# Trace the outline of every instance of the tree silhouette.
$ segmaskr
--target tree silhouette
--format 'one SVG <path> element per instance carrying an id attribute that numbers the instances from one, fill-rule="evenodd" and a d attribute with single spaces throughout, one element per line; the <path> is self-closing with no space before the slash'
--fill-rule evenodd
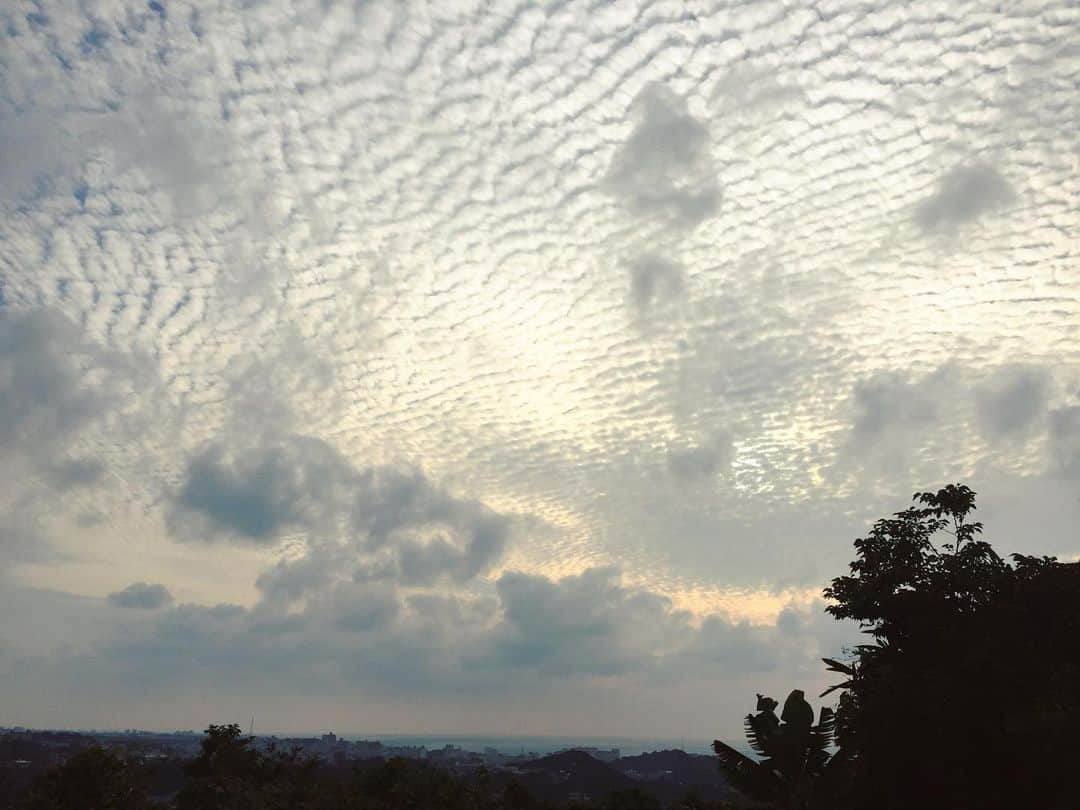
<path id="1" fill-rule="evenodd" d="M 187 768 L 187 780 L 176 801 L 177 810 L 239 810 L 249 808 L 280 809 L 330 806 L 317 777 L 317 761 L 294 750 L 282 751 L 270 745 L 264 752 L 256 749 L 253 738 L 243 736 L 237 724 L 217 725 L 211 724 L 201 742 L 200 753 Z"/>
<path id="2" fill-rule="evenodd" d="M 542 807 L 522 785 L 512 782 L 502 791 L 495 791 L 488 773 L 476 773 L 473 779 L 463 778 L 425 762 L 401 758 L 357 764 L 343 774 L 340 767 L 330 767 L 293 749 L 285 752 L 271 745 L 257 748 L 252 737 L 244 737 L 238 725 L 210 725 L 202 742 L 200 753 L 187 769 L 188 779 L 176 800 L 176 810 L 495 810 Z"/>
<path id="3" fill-rule="evenodd" d="M 968 520 L 975 507 L 975 492 L 960 484 L 913 496 L 917 505 L 877 522 L 868 535 L 855 541 L 857 556 L 848 575 L 836 578 L 825 591 L 831 615 L 860 622 L 873 641 L 853 648 L 850 662 L 824 659 L 828 669 L 846 677 L 832 689 L 842 689 L 836 719 L 836 740 L 850 765 L 849 807 L 908 808 L 919 804 L 948 807 L 1071 806 L 1068 763 L 1080 757 L 1080 566 L 1062 564 L 1053 559 L 1013 555 L 1009 565 L 981 538 L 982 524 Z"/>
<path id="4" fill-rule="evenodd" d="M 74 755 L 61 765 L 44 773 L 37 779 L 29 796 L 24 803 L 25 810 L 68 810 L 72 808 L 85 808 L 89 810 L 142 810 L 149 807 L 144 785 L 136 765 L 120 753 L 94 745 Z"/>
<path id="5" fill-rule="evenodd" d="M 814 806 L 817 784 L 830 769 L 832 758 L 828 751 L 833 741 L 835 720 L 833 710 L 823 706 L 817 725 L 813 724 L 814 715 L 801 690 L 793 690 L 787 698 L 780 719 L 774 712 L 779 703 L 768 696 L 757 695 L 756 714 L 747 714 L 744 723 L 747 739 L 752 749 L 764 759 L 756 761 L 717 739 L 713 744 L 713 750 L 717 754 L 720 766 L 735 787 L 751 797 L 793 810 Z"/>

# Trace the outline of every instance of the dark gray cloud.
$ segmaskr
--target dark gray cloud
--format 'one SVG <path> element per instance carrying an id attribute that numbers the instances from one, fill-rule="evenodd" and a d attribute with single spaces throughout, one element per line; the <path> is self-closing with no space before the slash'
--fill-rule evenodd
<path id="1" fill-rule="evenodd" d="M 654 254 L 647 254 L 628 262 L 631 284 L 631 296 L 639 312 L 646 313 L 653 304 L 679 297 L 683 292 L 683 268 L 676 263 Z"/>
<path id="2" fill-rule="evenodd" d="M 349 555 L 345 549 L 323 544 L 313 548 L 309 546 L 301 556 L 279 561 L 259 575 L 255 584 L 265 600 L 271 603 L 286 603 L 300 599 L 307 593 L 321 589 L 334 579 L 335 575 L 356 565 L 358 555 Z"/>
<path id="3" fill-rule="evenodd" d="M 95 508 L 90 508 L 78 512 L 75 517 L 75 525 L 81 528 L 89 528 L 101 525 L 107 521 L 109 516 L 105 511 Z"/>
<path id="4" fill-rule="evenodd" d="M 1069 478 L 1080 479 L 1080 406 L 1072 406 L 1054 410 L 1050 414 L 1049 449 L 1052 466 L 1057 473 Z"/>
<path id="5" fill-rule="evenodd" d="M 1010 205 L 1015 199 L 1016 195 L 1009 183 L 993 166 L 980 162 L 956 167 L 942 177 L 935 192 L 917 206 L 914 219 L 925 232 L 952 231 L 993 211 Z"/>
<path id="6" fill-rule="evenodd" d="M 368 469 L 359 474 L 350 516 L 352 528 L 368 536 L 373 547 L 378 547 L 398 536 L 400 532 L 422 527 L 444 526 L 467 534 L 470 553 L 481 560 L 489 560 L 500 553 L 510 527 L 507 518 L 493 512 L 477 501 L 455 497 L 435 485 L 423 473 L 380 467 Z"/>
<path id="7" fill-rule="evenodd" d="M 161 608 L 169 604 L 173 601 L 172 595 L 164 585 L 141 582 L 136 582 L 119 591 L 111 593 L 107 597 L 110 604 L 120 607 L 127 608 L 152 610 Z"/>
<path id="8" fill-rule="evenodd" d="M 356 632 L 369 630 L 386 625 L 398 615 L 400 607 L 397 597 L 392 589 L 364 583 L 343 582 L 334 587 L 329 598 L 329 611 L 333 622 L 341 628 Z"/>
<path id="9" fill-rule="evenodd" d="M 106 401 L 107 393 L 84 384 L 84 366 L 94 359 L 94 351 L 84 341 L 80 332 L 70 320 L 54 310 L 38 309 L 18 312 L 0 309 L 0 446 L 9 451 L 17 449 L 43 455 L 101 413 Z"/>
<path id="10" fill-rule="evenodd" d="M 0 616 L 21 618 L 3 622 L 0 628 L 0 669 L 4 664 L 4 648 L 13 653 L 32 656 L 53 654 L 64 657 L 97 645 L 117 632 L 116 621 L 118 616 L 139 619 L 149 618 L 150 614 L 126 613 L 114 608 L 105 600 L 52 589 L 31 587 L 19 582 L 11 568 L 0 569 Z"/>
<path id="11" fill-rule="evenodd" d="M 31 197 L 47 188 L 63 170 L 70 168 L 72 161 L 67 157 L 68 136 L 50 115 L 17 110 L 10 102 L 0 98 L 0 199 L 22 199 Z"/>
<path id="12" fill-rule="evenodd" d="M 497 521 L 488 523 L 482 520 L 472 526 L 472 536 L 466 546 L 461 547 L 450 542 L 443 536 L 433 537 L 425 541 L 399 540 L 397 559 L 401 582 L 407 585 L 431 585 L 445 577 L 457 582 L 466 582 L 486 570 L 490 564 L 500 556 L 505 542 L 506 529 Z"/>
<path id="13" fill-rule="evenodd" d="M 170 517 L 170 529 L 181 538 L 210 541 L 223 536 L 259 544 L 275 543 L 284 531 L 299 529 L 327 529 L 338 514 L 353 472 L 338 452 L 320 440 L 297 436 L 290 436 L 267 443 L 235 449 L 220 442 L 206 447 L 188 462 L 183 485 L 176 497 Z"/>
<path id="14" fill-rule="evenodd" d="M 61 312 L 50 308 L 15 310 L 0 307 L 0 450 L 5 462 L 0 468 L 0 489 L 19 494 L 0 512 L 0 554 L 14 560 L 56 560 L 48 524 L 68 510 L 71 491 L 99 484 L 107 469 L 100 445 L 88 450 L 88 445 L 104 431 L 111 441 L 135 441 L 143 423 L 131 414 L 139 406 L 134 391 L 152 391 L 153 375 L 136 359 L 106 349 L 89 339 L 80 328 Z"/>
<path id="15" fill-rule="evenodd" d="M 125 107 L 90 123 L 82 137 L 97 141 L 96 145 L 112 153 L 120 171 L 136 167 L 145 172 L 157 187 L 169 194 L 176 216 L 191 217 L 211 211 L 222 195 L 230 194 L 231 188 L 218 182 L 222 168 L 221 163 L 229 148 L 228 140 L 202 116 L 162 103 L 165 87 L 139 83 L 144 77 L 126 77 Z"/>
<path id="16" fill-rule="evenodd" d="M 646 87 L 635 99 L 632 108 L 636 127 L 615 154 L 604 181 L 604 187 L 630 211 L 640 216 L 653 217 L 680 227 L 693 227 L 715 214 L 719 200 L 719 190 L 712 162 L 708 127 L 690 114 L 686 101 L 661 85 L 653 84 Z"/>
<path id="17" fill-rule="evenodd" d="M 689 658 L 715 665 L 728 674 L 764 673 L 776 669 L 790 653 L 775 635 L 771 628 L 765 629 L 751 625 L 747 622 L 732 622 L 722 617 L 708 616 L 703 621 L 689 651 Z"/>
<path id="18" fill-rule="evenodd" d="M 925 377 L 912 379 L 900 372 L 883 371 L 855 384 L 853 392 L 854 419 L 853 430 L 855 441 L 873 443 L 894 431 L 926 428 L 937 422 L 939 411 L 939 404 L 947 371 L 940 371 Z"/>
<path id="19" fill-rule="evenodd" d="M 88 428 L 105 425 L 114 438 L 134 439 L 147 425 L 134 411 L 144 396 L 151 399 L 157 394 L 157 370 L 138 354 L 117 352 L 98 343 L 61 311 L 49 307 L 15 310 L 0 307 L 0 449 L 17 453 L 40 470 L 55 476 L 59 486 L 89 483 L 102 473 L 101 460 L 66 451 Z"/>
<path id="20" fill-rule="evenodd" d="M 505 622 L 494 631 L 494 651 L 503 666 L 556 675 L 583 674 L 610 675 L 636 671 L 649 666 L 654 657 L 684 644 L 692 634 L 688 614 L 674 611 L 669 600 L 647 591 L 623 587 L 617 569 L 603 568 L 553 581 L 545 577 L 513 572 L 505 574 L 497 581 L 497 587 Z"/>
<path id="21" fill-rule="evenodd" d="M 109 158 L 120 173 L 136 167 L 150 177 L 155 185 L 170 196 L 176 216 L 189 216 L 206 212 L 228 188 L 219 186 L 220 162 L 230 146 L 216 127 L 207 125 L 203 118 L 163 101 L 168 88 L 147 83 L 149 75 L 124 74 L 113 77 L 114 102 L 90 113 L 90 104 L 80 108 L 74 85 L 38 95 L 36 110 L 18 110 L 9 99 L 0 97 L 0 199 L 26 200 L 53 191 L 74 195 L 84 203 L 87 187 L 79 178 L 89 161 Z M 58 64 L 69 62 L 70 54 L 56 58 Z"/>
<path id="22" fill-rule="evenodd" d="M 73 657 L 61 643 L 54 659 L 72 677 L 90 677 L 100 685 L 113 678 L 141 693 L 218 683 L 237 687 L 257 683 L 337 690 L 356 685 L 374 693 L 408 695 L 519 691 L 565 680 L 613 677 L 650 680 L 659 677 L 673 684 L 690 677 L 771 672 L 781 662 L 800 661 L 822 652 L 813 642 L 822 634 L 804 608 L 789 608 L 783 626 L 755 625 L 710 615 L 698 626 L 667 598 L 650 590 L 625 584 L 616 569 L 602 567 L 559 579 L 508 571 L 494 584 L 494 599 L 417 594 L 402 602 L 391 588 L 363 583 L 339 583 L 308 603 L 302 612 L 292 614 L 228 605 L 170 605 L 171 597 L 163 586 L 137 583 L 108 597 L 108 605 L 137 609 L 123 628 L 87 640 L 91 646 Z M 93 616 L 90 602 L 81 610 Z"/>
<path id="23" fill-rule="evenodd" d="M 1050 386 L 1050 374 L 1044 369 L 1032 366 L 1007 366 L 997 370 L 976 387 L 974 393 L 980 427 L 990 439 L 998 439 L 1026 433 L 1046 415 Z"/>
<path id="24" fill-rule="evenodd" d="M 933 372 L 919 375 L 895 371 L 879 371 L 855 383 L 852 396 L 853 414 L 852 432 L 854 440 L 869 444 L 886 440 L 895 434 L 916 431 L 931 431 L 950 419 L 958 419 L 968 427 L 977 427 L 988 439 L 995 440 L 1027 434 L 1041 423 L 1048 410 L 1052 384 L 1051 373 L 1044 367 L 1025 364 L 1012 364 L 975 371 L 947 363 Z"/>
<path id="25" fill-rule="evenodd" d="M 730 467 L 733 449 L 732 437 L 728 434 L 723 433 L 692 445 L 669 447 L 667 455 L 668 469 L 675 478 L 687 482 L 710 478 L 720 472 L 726 471 Z"/>
<path id="26" fill-rule="evenodd" d="M 946 365 L 927 373 L 897 370 L 877 371 L 853 384 L 848 413 L 850 429 L 839 445 L 839 451 L 830 472 L 838 482 L 846 477 L 849 485 L 870 487 L 898 485 L 906 490 L 925 481 L 952 480 L 957 466 L 976 448 L 975 433 L 972 429 L 971 378 L 959 367 Z M 943 459 L 937 449 L 947 443 L 951 449 L 949 457 Z"/>
<path id="27" fill-rule="evenodd" d="M 51 482 L 58 490 L 63 491 L 79 487 L 92 485 L 101 479 L 107 469 L 101 460 L 82 458 L 52 464 L 48 470 L 48 475 Z"/>
<path id="28" fill-rule="evenodd" d="M 509 541 L 513 523 L 509 517 L 496 513 L 477 501 L 455 497 L 435 485 L 419 472 L 407 472 L 386 468 L 373 468 L 360 473 L 355 499 L 351 503 L 351 529 L 366 540 L 366 547 L 375 553 L 370 564 L 362 564 L 357 571 L 358 578 L 390 578 L 412 585 L 430 585 L 445 578 L 461 584 L 484 573 L 501 557 Z"/>
<path id="29" fill-rule="evenodd" d="M 59 558 L 49 542 L 47 533 L 44 529 L 40 505 L 30 498 L 25 498 L 14 504 L 6 504 L 0 516 L 0 553 L 6 562 L 55 562 Z"/>
<path id="30" fill-rule="evenodd" d="M 183 540 L 218 540 L 273 546 L 290 533 L 302 536 L 305 553 L 282 560 L 258 578 L 259 588 L 268 599 L 296 599 L 345 573 L 360 581 L 397 581 L 407 585 L 429 585 L 446 580 L 463 584 L 487 571 L 502 555 L 509 540 L 513 521 L 472 500 L 456 497 L 430 482 L 421 472 L 382 467 L 358 470 L 331 446 L 315 438 L 288 435 L 250 444 L 213 443 L 192 457 L 169 514 L 169 531 Z"/>
<path id="31" fill-rule="evenodd" d="M 993 498 L 1007 498 L 1014 513 L 1027 513 L 1028 508 L 1013 491 L 1039 492 L 1047 527 L 1053 522 L 1048 513 L 1069 514 L 1072 508 L 1054 501 L 1049 494 L 1080 473 L 1080 407 L 1058 404 L 1063 387 L 1067 390 L 1071 375 L 1031 363 L 1012 363 L 975 370 L 950 363 L 928 373 L 878 372 L 853 386 L 850 430 L 841 447 L 832 474 L 857 471 L 863 480 L 848 479 L 853 486 L 895 486 L 923 488 L 961 479 L 978 489 L 987 481 L 994 483 Z M 1061 547 L 1058 527 L 1048 534 L 1057 548 Z"/>

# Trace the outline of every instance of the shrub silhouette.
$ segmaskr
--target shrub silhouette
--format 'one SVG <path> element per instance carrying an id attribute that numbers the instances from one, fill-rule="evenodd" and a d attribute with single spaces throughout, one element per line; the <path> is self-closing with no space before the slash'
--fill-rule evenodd
<path id="1" fill-rule="evenodd" d="M 748 714 L 744 722 L 747 739 L 752 749 L 764 759 L 756 761 L 718 740 L 713 742 L 713 750 L 717 754 L 721 768 L 736 788 L 753 798 L 794 810 L 813 806 L 817 784 L 833 765 L 829 750 L 833 740 L 835 721 L 834 712 L 829 708 L 822 708 L 818 722 L 815 726 L 813 711 L 801 690 L 793 690 L 787 698 L 780 719 L 775 714 L 777 700 L 757 694 L 756 714 Z"/>

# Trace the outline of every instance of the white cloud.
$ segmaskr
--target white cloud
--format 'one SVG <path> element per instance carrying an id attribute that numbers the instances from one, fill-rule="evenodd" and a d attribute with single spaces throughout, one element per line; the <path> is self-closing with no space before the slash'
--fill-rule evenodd
<path id="1" fill-rule="evenodd" d="M 1050 375 L 1045 369 L 1023 365 L 1003 367 L 976 389 L 976 401 L 981 428 L 994 440 L 1028 432 L 1046 415 L 1050 390 Z"/>

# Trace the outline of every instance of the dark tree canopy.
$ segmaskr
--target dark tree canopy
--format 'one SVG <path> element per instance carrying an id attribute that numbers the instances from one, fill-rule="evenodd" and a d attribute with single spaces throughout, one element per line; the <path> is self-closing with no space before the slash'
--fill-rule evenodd
<path id="1" fill-rule="evenodd" d="M 837 715 L 837 741 L 853 762 L 848 801 L 854 807 L 901 808 L 924 805 L 961 808 L 1074 806 L 1075 791 L 1063 792 L 1069 779 L 1069 764 L 1080 756 L 1080 565 L 1058 563 L 1054 558 L 1014 555 L 1008 564 L 981 538 L 982 524 L 968 520 L 975 507 L 975 493 L 963 485 L 951 485 L 934 493 L 916 493 L 916 505 L 876 524 L 868 535 L 855 541 L 857 556 L 848 575 L 836 578 L 826 592 L 833 616 L 859 621 L 874 642 L 855 648 L 850 664 L 827 659 L 828 668 L 846 675 Z"/>
<path id="2" fill-rule="evenodd" d="M 86 808 L 90 810 L 143 810 L 149 806 L 144 785 L 137 765 L 119 753 L 94 745 L 74 755 L 61 765 L 45 773 L 38 779 L 23 806 L 28 810 L 69 810 L 73 808 Z"/>
<path id="3" fill-rule="evenodd" d="M 176 810 L 245 810 L 249 808 L 277 809 L 331 807 L 330 798 L 319 778 L 317 761 L 294 750 L 283 751 L 271 746 L 263 750 L 257 749 L 251 737 L 244 737 L 238 725 L 209 725 L 198 756 L 187 768 L 187 780 L 176 801 Z"/>

